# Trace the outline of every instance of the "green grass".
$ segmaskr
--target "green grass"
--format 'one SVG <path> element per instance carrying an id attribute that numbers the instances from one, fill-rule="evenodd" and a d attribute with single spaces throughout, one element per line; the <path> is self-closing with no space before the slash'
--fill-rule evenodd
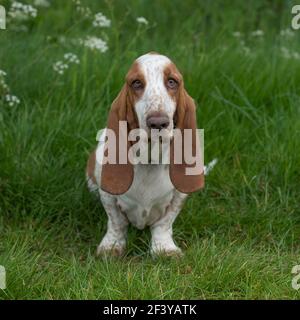
<path id="1" fill-rule="evenodd" d="M 293 265 L 299 264 L 300 242 L 300 138 L 300 59 L 283 57 L 281 46 L 292 52 L 300 52 L 300 31 L 293 31 L 294 37 L 280 36 L 280 30 L 290 27 L 292 1 L 108 1 L 81 1 L 95 13 L 101 11 L 113 21 L 110 29 L 93 29 L 90 21 L 77 14 L 71 1 L 56 1 L 47 9 L 40 9 L 37 19 L 27 22 L 29 32 L 0 31 L 0 68 L 7 72 L 6 80 L 12 92 L 20 98 L 21 104 L 13 108 L 0 101 L 0 263 L 7 269 L 7 289 L 0 292 L 1 299 L 229 299 L 299 299 L 300 293 L 291 287 Z M 136 57 L 153 49 L 172 58 L 184 75 L 186 88 L 197 102 L 198 126 L 205 129 L 205 162 L 218 158 L 219 162 L 207 179 L 205 191 L 191 195 L 174 225 L 174 238 L 186 255 L 181 259 L 152 259 L 148 252 L 150 239 L 148 230 L 142 232 L 130 228 L 127 255 L 121 259 L 100 260 L 95 257 L 96 247 L 106 230 L 106 215 L 102 207 L 86 190 L 84 170 L 89 151 L 94 148 L 97 130 L 104 127 L 111 102 L 121 88 L 126 71 Z M 109 49 L 106 53 L 93 52 L 76 44 L 73 40 L 93 34 L 107 40 Z M 51 66 L 67 52 L 77 53 L 81 64 L 72 66 L 62 76 L 56 75 Z M 147 17 L 149 26 L 138 25 L 135 19 L 139 16 Z M 251 37 L 251 32 L 258 29 L 265 31 L 262 37 Z M 232 33 L 240 31 L 247 50 Z M 0 1 L 8 8 L 9 1 Z"/>

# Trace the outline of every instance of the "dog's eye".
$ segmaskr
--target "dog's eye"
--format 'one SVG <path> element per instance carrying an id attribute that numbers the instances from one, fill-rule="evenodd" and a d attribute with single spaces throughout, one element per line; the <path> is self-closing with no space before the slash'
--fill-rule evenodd
<path id="1" fill-rule="evenodd" d="M 171 78 L 169 78 L 167 82 L 167 84 L 168 88 L 172 89 L 176 89 L 178 85 L 178 83 L 175 79 Z"/>
<path id="2" fill-rule="evenodd" d="M 143 88 L 143 84 L 140 80 L 137 80 L 133 81 L 131 85 L 134 90 L 138 90 Z"/>

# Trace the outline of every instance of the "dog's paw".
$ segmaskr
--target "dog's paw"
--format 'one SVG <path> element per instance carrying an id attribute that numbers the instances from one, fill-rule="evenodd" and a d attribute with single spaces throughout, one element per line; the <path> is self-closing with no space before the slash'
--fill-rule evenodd
<path id="1" fill-rule="evenodd" d="M 154 244 L 156 245 L 152 245 L 150 252 L 153 257 L 160 257 L 158 256 L 165 257 L 174 257 L 179 258 L 183 256 L 183 253 L 181 249 L 175 245 L 170 246 L 160 245 Z"/>
<path id="2" fill-rule="evenodd" d="M 107 245 L 102 245 L 100 244 L 97 249 L 96 255 L 99 257 L 110 257 L 108 256 L 115 257 L 120 257 L 124 255 L 125 251 L 125 246 L 117 244 Z"/>

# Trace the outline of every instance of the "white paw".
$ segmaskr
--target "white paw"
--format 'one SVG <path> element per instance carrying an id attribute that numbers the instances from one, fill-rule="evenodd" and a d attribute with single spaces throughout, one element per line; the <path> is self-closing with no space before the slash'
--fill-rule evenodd
<path id="1" fill-rule="evenodd" d="M 152 244 L 150 252 L 152 256 L 162 256 L 175 257 L 179 257 L 183 256 L 182 250 L 174 244 L 170 245 L 168 245 L 161 243 L 155 243 L 153 244 Z"/>
<path id="2" fill-rule="evenodd" d="M 118 257 L 124 255 L 125 251 L 125 246 L 121 246 L 116 244 L 108 246 L 99 245 L 97 248 L 97 256 L 111 256 Z"/>
<path id="3" fill-rule="evenodd" d="M 108 256 L 122 256 L 125 252 L 126 246 L 126 242 L 124 241 L 117 240 L 113 241 L 112 239 L 108 239 L 108 237 L 104 237 L 97 249 L 97 256 L 101 256 L 105 255 Z"/>

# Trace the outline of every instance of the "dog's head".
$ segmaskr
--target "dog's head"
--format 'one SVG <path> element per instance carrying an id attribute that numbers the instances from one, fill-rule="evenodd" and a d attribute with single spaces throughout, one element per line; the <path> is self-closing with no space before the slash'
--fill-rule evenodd
<path id="1" fill-rule="evenodd" d="M 185 90 L 182 76 L 173 62 L 165 56 L 155 53 L 149 53 L 138 58 L 133 64 L 127 74 L 125 83 L 121 91 L 113 103 L 109 115 L 107 127 L 113 130 L 118 140 L 123 133 L 119 131 L 119 121 L 127 121 L 128 131 L 138 128 L 144 129 L 149 135 L 152 129 L 163 130 L 171 139 L 175 127 L 182 131 L 185 129 L 192 129 L 193 135 L 191 145 L 194 155 L 199 147 L 199 145 L 196 141 L 196 113 L 194 101 Z M 132 183 L 134 173 L 133 166 L 129 161 L 125 164 L 103 164 L 101 182 L 101 189 L 112 194 L 123 194 L 129 189 Z M 171 142 L 170 163 L 170 178 L 175 188 L 180 191 L 186 193 L 190 193 L 202 188 L 204 183 L 204 178 L 203 173 L 195 175 L 186 175 L 185 169 L 192 166 L 185 163 L 179 164 L 175 164 L 173 154 L 174 146 Z M 119 156 L 117 149 L 117 159 Z"/>

